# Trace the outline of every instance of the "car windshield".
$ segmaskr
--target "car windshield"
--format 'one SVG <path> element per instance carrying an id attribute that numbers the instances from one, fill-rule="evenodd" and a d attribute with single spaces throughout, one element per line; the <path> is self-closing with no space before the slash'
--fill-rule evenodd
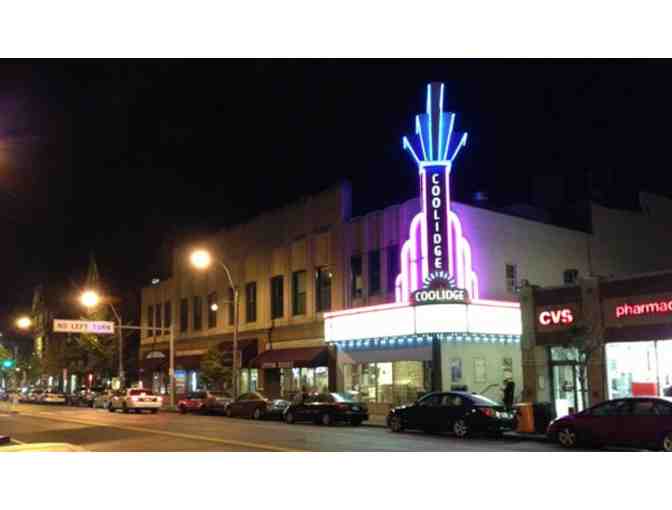
<path id="1" fill-rule="evenodd" d="M 503 403 L 488 398 L 481 395 L 473 394 L 467 396 L 472 400 L 475 405 L 482 406 L 503 406 Z"/>
<path id="2" fill-rule="evenodd" d="M 330 394 L 334 401 L 339 402 L 355 402 L 357 401 L 355 397 L 356 396 L 351 393 L 347 392 L 342 392 L 344 393 L 332 393 Z"/>
<path id="3" fill-rule="evenodd" d="M 133 396 L 141 395 L 152 396 L 153 394 L 152 390 L 141 389 L 130 390 L 130 395 Z"/>

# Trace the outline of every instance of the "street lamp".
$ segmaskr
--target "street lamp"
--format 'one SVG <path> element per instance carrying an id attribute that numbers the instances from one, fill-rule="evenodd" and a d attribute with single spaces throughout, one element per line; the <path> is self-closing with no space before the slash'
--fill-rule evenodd
<path id="1" fill-rule="evenodd" d="M 32 321 L 29 317 L 25 316 L 21 317 L 16 320 L 16 325 L 19 329 L 24 330 L 28 330 L 32 325 Z"/>
<path id="2" fill-rule="evenodd" d="M 122 320 L 113 304 L 110 301 L 109 304 L 117 321 L 118 325 L 117 331 L 118 335 L 118 345 L 119 357 L 118 370 L 120 386 L 122 389 L 125 385 L 125 376 L 123 366 L 123 343 Z M 83 291 L 80 297 L 80 301 L 82 305 L 91 310 L 99 305 L 101 301 L 100 295 L 94 290 L 89 289 Z"/>
<path id="3" fill-rule="evenodd" d="M 233 290 L 233 303 L 234 313 L 232 357 L 232 390 L 234 399 L 238 396 L 238 367 L 237 362 L 238 340 L 239 318 L 239 308 L 238 304 L 239 298 L 239 292 L 238 288 L 234 283 L 228 266 L 218 259 L 214 260 L 226 273 L 230 286 Z M 190 259 L 192 266 L 199 270 L 206 270 L 212 265 L 213 259 L 207 250 L 202 249 L 198 249 L 191 252 Z M 216 303 L 212 307 L 213 311 L 216 311 Z"/>

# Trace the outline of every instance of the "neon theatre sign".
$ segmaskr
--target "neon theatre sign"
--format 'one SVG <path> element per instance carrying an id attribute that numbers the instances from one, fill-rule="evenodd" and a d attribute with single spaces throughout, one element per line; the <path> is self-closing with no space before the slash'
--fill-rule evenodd
<path id="1" fill-rule="evenodd" d="M 446 274 L 453 284 L 444 288 L 441 299 L 435 292 L 433 301 L 426 293 L 427 301 L 442 302 L 448 295 L 453 296 L 456 289 L 464 290 L 464 300 L 454 299 L 449 302 L 466 302 L 469 296 L 474 299 L 479 299 L 478 279 L 472 268 L 472 253 L 469 243 L 464 236 L 460 220 L 450 207 L 450 172 L 454 161 L 467 139 L 467 133 L 459 133 L 454 130 L 456 113 L 443 112 L 444 84 L 432 83 L 427 86 L 426 112 L 415 116 L 415 135 L 403 138 L 403 146 L 412 156 L 418 167 L 420 185 L 421 211 L 411 221 L 409 238 L 401 247 L 401 272 L 396 279 L 396 302 L 408 302 L 411 297 L 418 304 L 418 290 L 431 274 Z"/>
<path id="2" fill-rule="evenodd" d="M 431 304 L 452 304 L 459 303 L 464 304 L 468 303 L 469 299 L 467 291 L 456 287 L 454 279 L 445 272 L 441 271 L 430 274 L 425 280 L 425 287 L 412 292 L 412 301 L 414 305 Z"/>

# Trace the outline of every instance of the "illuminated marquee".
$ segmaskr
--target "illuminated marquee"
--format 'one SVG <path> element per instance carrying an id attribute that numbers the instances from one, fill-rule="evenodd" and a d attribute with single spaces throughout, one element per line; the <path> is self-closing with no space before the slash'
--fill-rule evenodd
<path id="1" fill-rule="evenodd" d="M 672 313 L 672 301 L 658 301 L 654 302 L 630 305 L 630 304 L 617 305 L 615 314 L 617 319 L 632 316 L 638 316 L 656 314 Z"/>
<path id="2" fill-rule="evenodd" d="M 464 289 L 468 295 L 475 299 L 479 297 L 478 279 L 472 268 L 471 246 L 463 235 L 462 225 L 458 217 L 450 208 L 450 186 L 449 178 L 452 165 L 460 150 L 466 143 L 467 133 L 457 133 L 454 129 L 456 114 L 443 111 L 444 84 L 432 83 L 427 86 L 426 112 L 415 116 L 415 136 L 403 138 L 403 146 L 413 157 L 418 167 L 420 184 L 421 210 L 411 221 L 409 238 L 401 247 L 401 271 L 396 280 L 396 302 L 407 302 L 421 288 L 421 284 L 432 272 L 443 271 L 455 280 L 457 289 Z"/>
<path id="3" fill-rule="evenodd" d="M 450 277 L 446 272 L 440 271 L 435 273 L 431 273 L 425 280 L 425 287 L 412 292 L 412 302 L 417 305 L 428 304 L 444 304 L 457 303 L 466 304 L 468 301 L 468 295 L 467 291 L 456 287 L 454 278 Z"/>

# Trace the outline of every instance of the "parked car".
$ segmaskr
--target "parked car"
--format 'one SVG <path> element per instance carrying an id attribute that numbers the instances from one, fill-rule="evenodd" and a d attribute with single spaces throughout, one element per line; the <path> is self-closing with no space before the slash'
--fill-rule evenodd
<path id="1" fill-rule="evenodd" d="M 565 416 L 551 422 L 547 432 L 548 438 L 559 443 L 566 448 L 573 448 L 579 445 L 603 446 L 610 445 L 619 446 L 642 447 L 672 452 L 672 397 L 635 397 L 610 400 L 599 404 L 573 415 Z"/>
<path id="2" fill-rule="evenodd" d="M 183 414 L 189 412 L 212 413 L 225 413 L 227 407 L 234 399 L 227 394 L 222 392 L 216 392 L 205 390 L 201 390 L 187 394 L 185 398 L 180 400 L 177 405 L 178 410 Z"/>
<path id="3" fill-rule="evenodd" d="M 45 404 L 66 404 L 66 398 L 64 393 L 59 391 L 53 390 L 46 390 L 42 395 L 39 402 Z"/>
<path id="4" fill-rule="evenodd" d="M 269 398 L 258 392 L 249 392 L 241 395 L 226 407 L 226 417 L 235 417 L 237 416 L 249 418 L 260 419 L 267 417 L 277 416 L 280 411 L 280 404 L 274 404 L 275 400 Z"/>
<path id="5" fill-rule="evenodd" d="M 26 400 L 25 401 L 29 403 L 40 403 L 45 392 L 45 390 L 37 388 L 34 388 L 29 390 L 26 396 Z"/>
<path id="6" fill-rule="evenodd" d="M 342 393 L 321 393 L 323 394 L 310 395 L 291 404 L 284 413 L 284 418 L 287 423 L 293 423 L 303 421 L 310 421 L 327 425 L 331 425 L 337 422 L 345 422 L 357 426 L 368 419 L 368 406 L 354 400 L 350 394 Z"/>
<path id="7" fill-rule="evenodd" d="M 101 391 L 95 395 L 92 404 L 93 409 L 98 408 L 108 409 L 111 401 L 113 397 L 116 392 L 110 389 L 106 389 Z"/>
<path id="8" fill-rule="evenodd" d="M 490 433 L 499 436 L 503 431 L 513 430 L 514 416 L 500 403 L 478 394 L 459 391 L 437 392 L 427 394 L 412 404 L 398 407 L 391 410 L 387 418 L 387 425 L 394 432 L 400 432 L 406 429 L 418 429 L 427 432 L 439 432 L 450 431 L 459 438 L 464 438 L 475 433 Z"/>
<path id="9" fill-rule="evenodd" d="M 154 394 L 151 390 L 145 389 L 134 388 L 132 389 L 122 390 L 115 393 L 110 401 L 108 408 L 109 412 L 114 412 L 120 409 L 125 413 L 132 411 L 136 412 L 144 410 L 148 410 L 154 414 L 158 412 L 162 404 L 162 398 Z"/>

